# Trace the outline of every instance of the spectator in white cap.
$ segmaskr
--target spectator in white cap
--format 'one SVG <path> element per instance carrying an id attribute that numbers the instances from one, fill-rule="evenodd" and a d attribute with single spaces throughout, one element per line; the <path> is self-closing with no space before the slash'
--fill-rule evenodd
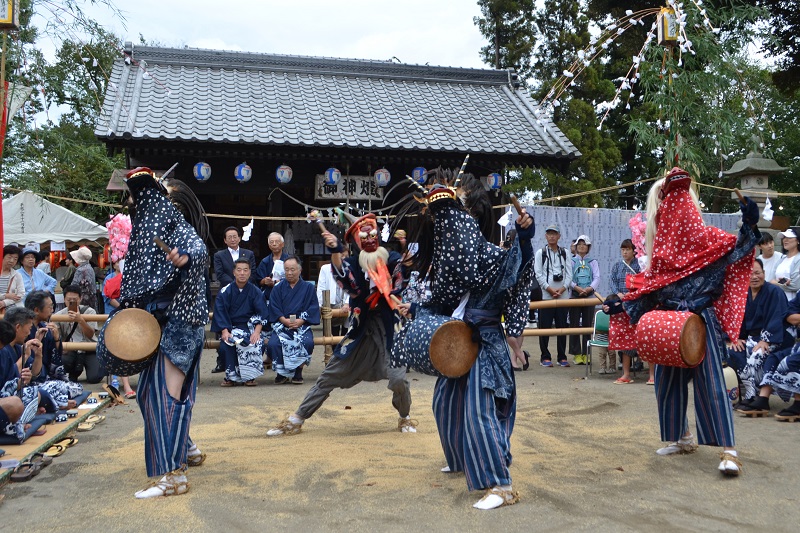
<path id="1" fill-rule="evenodd" d="M 82 246 L 77 250 L 70 252 L 70 255 L 76 264 L 77 268 L 73 277 L 72 284 L 80 287 L 80 304 L 97 310 L 97 287 L 95 277 L 95 273 L 90 263 L 92 256 L 91 250 L 87 246 Z"/>
<path id="2" fill-rule="evenodd" d="M 37 290 L 46 290 L 53 294 L 56 286 L 56 280 L 43 272 L 35 268 L 37 263 L 41 261 L 41 255 L 36 249 L 30 248 L 25 248 L 22 252 L 20 259 L 22 267 L 19 271 L 24 283 L 26 294 Z"/>
<path id="3" fill-rule="evenodd" d="M 795 297 L 800 287 L 800 254 L 798 254 L 798 227 L 793 227 L 777 234 L 782 243 L 785 255 L 783 259 L 778 265 L 775 272 L 776 279 L 771 282 L 783 289 L 787 297 L 790 301 Z"/>
<path id="4" fill-rule="evenodd" d="M 565 249 L 559 246 L 560 232 L 558 225 L 550 224 L 545 231 L 547 245 L 535 253 L 534 269 L 536 278 L 542 290 L 542 300 L 568 299 L 570 294 L 566 292 L 570 286 L 572 279 L 572 266 Z M 554 322 L 556 328 L 565 328 L 567 324 L 567 308 L 544 308 L 539 310 L 539 328 L 552 328 Z M 540 336 L 539 341 L 541 354 L 540 365 L 547 367 L 553 367 L 552 359 L 549 349 L 549 336 Z M 570 367 L 566 354 L 566 335 L 559 335 L 557 339 L 557 365 L 565 367 Z"/>
<path id="5" fill-rule="evenodd" d="M 570 327 L 592 327 L 594 323 L 594 316 L 595 304 L 600 303 L 595 296 L 595 292 L 599 286 L 600 280 L 600 273 L 598 261 L 589 257 L 589 251 L 591 247 L 591 239 L 585 235 L 580 235 L 576 240 L 576 253 L 572 260 L 572 281 L 570 285 L 573 298 L 587 299 L 587 305 L 583 307 L 569 307 L 569 319 Z M 587 364 L 586 347 L 591 335 L 570 335 L 570 342 L 569 353 L 573 356 L 575 364 Z"/>

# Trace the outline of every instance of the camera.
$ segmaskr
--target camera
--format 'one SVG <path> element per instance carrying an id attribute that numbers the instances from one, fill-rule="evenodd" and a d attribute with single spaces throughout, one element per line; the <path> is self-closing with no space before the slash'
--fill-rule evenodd
<path id="1" fill-rule="evenodd" d="M 555 282 L 559 282 L 563 281 L 563 274 L 559 273 L 560 274 L 553 274 L 552 279 Z"/>

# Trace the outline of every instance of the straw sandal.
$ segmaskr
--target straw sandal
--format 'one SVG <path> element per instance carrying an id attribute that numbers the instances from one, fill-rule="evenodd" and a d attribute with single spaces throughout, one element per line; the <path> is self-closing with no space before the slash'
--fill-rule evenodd
<path id="1" fill-rule="evenodd" d="M 410 418 L 400 417 L 398 420 L 398 430 L 403 433 L 416 433 L 417 429 L 418 421 Z"/>
<path id="2" fill-rule="evenodd" d="M 203 464 L 204 461 L 206 460 L 207 454 L 202 452 L 194 455 L 187 455 L 187 467 L 197 467 Z"/>
<path id="3" fill-rule="evenodd" d="M 35 464 L 39 464 L 41 469 L 42 468 L 46 467 L 53 463 L 53 458 L 47 455 L 40 452 L 36 452 L 30 456 L 30 462 Z"/>
<path id="4" fill-rule="evenodd" d="M 726 451 L 720 452 L 720 461 L 719 470 L 724 474 L 730 476 L 738 476 L 743 469 L 742 464 L 737 456 L 735 456 Z"/>
<path id="5" fill-rule="evenodd" d="M 160 480 L 152 482 L 150 486 L 135 493 L 135 496 L 140 499 L 155 497 L 159 497 L 177 495 L 181 495 L 189 491 L 189 485 L 188 481 L 178 481 L 175 477 L 185 477 L 185 473 L 181 470 L 175 470 L 163 476 Z M 155 487 L 161 492 L 161 494 L 145 495 L 148 491 Z"/>
<path id="6" fill-rule="evenodd" d="M 498 486 L 487 489 L 483 497 L 473 505 L 473 507 L 484 510 L 488 510 L 514 504 L 519 501 L 519 493 L 516 491 L 504 489 Z"/>
<path id="7" fill-rule="evenodd" d="M 302 429 L 302 423 L 296 424 L 290 421 L 288 417 L 280 422 L 277 426 L 267 431 L 267 436 L 272 437 L 284 435 L 292 435 L 300 433 Z"/>

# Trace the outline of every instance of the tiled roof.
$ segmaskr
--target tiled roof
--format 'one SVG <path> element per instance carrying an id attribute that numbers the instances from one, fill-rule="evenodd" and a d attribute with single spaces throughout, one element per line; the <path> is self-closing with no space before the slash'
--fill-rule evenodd
<path id="1" fill-rule="evenodd" d="M 209 50 L 129 47 L 124 58 L 115 63 L 95 133 L 101 140 L 112 141 L 116 139 L 212 142 L 255 145 L 336 147 L 513 155 L 532 162 L 562 162 L 581 155 L 549 119 L 536 120 L 533 112 L 535 104 L 523 90 L 516 89 L 510 71 L 398 64 L 393 62 L 259 54 Z"/>

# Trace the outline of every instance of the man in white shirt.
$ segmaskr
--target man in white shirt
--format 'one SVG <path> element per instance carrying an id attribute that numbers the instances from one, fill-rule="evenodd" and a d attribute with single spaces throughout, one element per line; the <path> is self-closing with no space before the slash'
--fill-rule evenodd
<path id="1" fill-rule="evenodd" d="M 316 289 L 317 297 L 320 308 L 323 306 L 323 291 L 327 290 L 330 291 L 330 303 L 332 309 L 343 309 L 349 313 L 349 294 L 340 287 L 335 281 L 331 272 L 331 265 L 328 263 L 321 266 Z M 343 334 L 343 330 L 346 325 L 347 317 L 336 317 L 332 319 L 332 335 L 337 336 Z M 349 256 L 349 250 L 345 247 L 341 257 L 345 258 Z"/>
<path id="2" fill-rule="evenodd" d="M 782 253 L 774 251 L 774 240 L 771 234 L 764 231 L 758 245 L 762 255 L 759 256 L 763 264 L 764 273 L 766 283 L 776 279 L 776 271 L 777 267 L 785 257 Z"/>

